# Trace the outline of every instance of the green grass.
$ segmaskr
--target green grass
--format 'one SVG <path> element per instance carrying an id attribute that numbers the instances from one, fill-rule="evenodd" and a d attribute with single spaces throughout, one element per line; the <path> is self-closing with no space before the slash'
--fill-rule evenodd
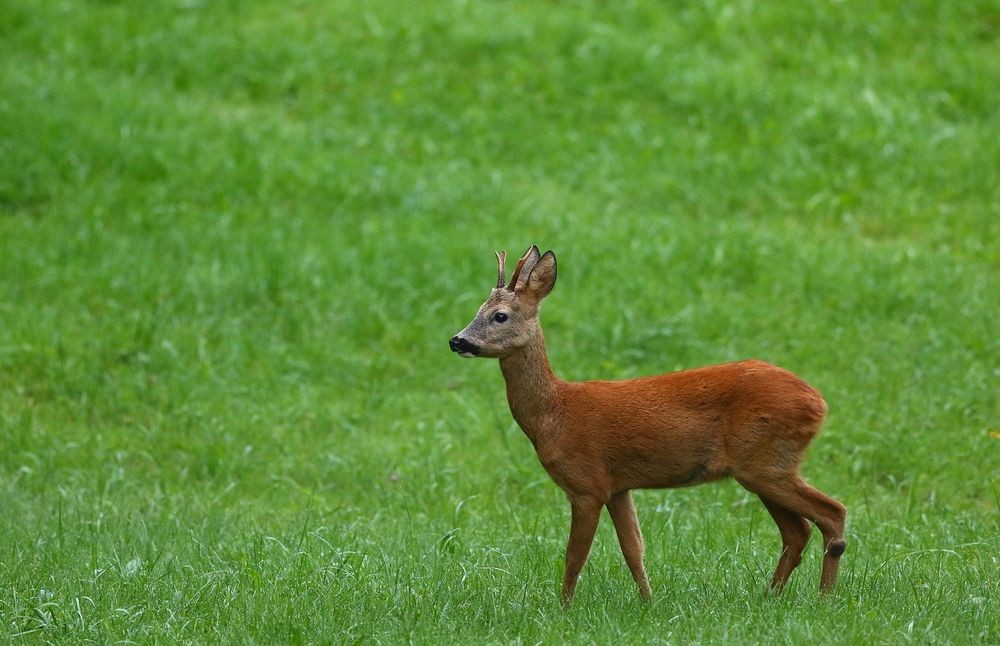
<path id="1" fill-rule="evenodd" d="M 994 2 L 450 2 L 427 5 L 391 2 L 7 2 L 0 6 L 0 512 L 0 637 L 31 642 L 438 643 L 1000 643 L 1000 333 L 1000 7 Z M 762 594 L 778 552 L 778 534 L 762 506 L 734 483 L 636 494 L 655 602 L 640 604 L 605 516 L 571 611 L 557 604 L 569 508 L 509 415 L 497 365 L 452 357 L 446 341 L 469 320 L 494 281 L 494 248 L 520 254 L 531 242 L 558 252 L 561 278 L 542 313 L 553 365 L 565 379 L 628 377 L 754 356 L 791 368 L 824 392 L 832 412 L 804 465 L 805 477 L 849 506 L 848 546 L 836 594 L 820 598 L 818 532 L 784 596 Z"/>

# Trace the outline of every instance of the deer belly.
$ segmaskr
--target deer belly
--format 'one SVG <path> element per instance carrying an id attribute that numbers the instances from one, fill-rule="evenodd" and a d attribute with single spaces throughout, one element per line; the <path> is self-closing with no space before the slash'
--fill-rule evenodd
<path id="1" fill-rule="evenodd" d="M 716 462 L 714 452 L 702 451 L 687 453 L 673 453 L 657 451 L 651 451 L 644 453 L 630 453 L 612 461 L 610 471 L 617 489 L 650 488 L 670 488 L 691 486 L 720 479 L 727 475 L 724 468 Z"/>

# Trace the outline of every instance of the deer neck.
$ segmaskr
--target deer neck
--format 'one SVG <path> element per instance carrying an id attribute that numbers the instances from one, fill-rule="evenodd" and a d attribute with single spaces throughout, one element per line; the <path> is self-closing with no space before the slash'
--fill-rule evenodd
<path id="1" fill-rule="evenodd" d="M 511 354 L 499 360 L 501 370 L 505 380 L 508 402 L 514 418 L 536 447 L 547 431 L 547 422 L 555 408 L 561 382 L 554 374 L 548 361 L 543 334 L 539 326 L 528 343 Z"/>

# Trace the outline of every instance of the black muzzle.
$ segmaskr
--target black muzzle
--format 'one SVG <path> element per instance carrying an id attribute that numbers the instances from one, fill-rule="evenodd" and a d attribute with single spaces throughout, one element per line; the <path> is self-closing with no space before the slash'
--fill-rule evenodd
<path id="1" fill-rule="evenodd" d="M 451 337 L 450 344 L 451 351 L 462 354 L 478 355 L 480 350 L 479 346 L 476 345 L 459 336 Z"/>

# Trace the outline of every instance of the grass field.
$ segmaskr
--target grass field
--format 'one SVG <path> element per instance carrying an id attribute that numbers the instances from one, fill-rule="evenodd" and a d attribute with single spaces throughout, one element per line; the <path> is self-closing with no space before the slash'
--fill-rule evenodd
<path id="1" fill-rule="evenodd" d="M 958 2 L 443 2 L 157 2 L 5 0 L 0 6 L 0 520 L 0 639 L 29 642 L 238 643 L 1000 643 L 1000 6 L 993 0 Z M 495 280 L 494 248 L 518 255 L 532 242 L 559 254 L 559 282 L 542 312 L 553 367 L 564 379 L 621 378 L 756 356 L 788 367 L 823 391 L 832 412 L 803 465 L 805 477 L 849 506 L 847 548 L 836 593 L 820 597 L 818 531 L 784 596 L 763 594 L 779 549 L 778 533 L 758 500 L 734 483 L 636 494 L 655 601 L 640 603 L 605 515 L 573 608 L 563 612 L 557 600 L 570 509 L 509 414 L 496 362 L 458 360 L 446 343 L 470 319 Z"/>

